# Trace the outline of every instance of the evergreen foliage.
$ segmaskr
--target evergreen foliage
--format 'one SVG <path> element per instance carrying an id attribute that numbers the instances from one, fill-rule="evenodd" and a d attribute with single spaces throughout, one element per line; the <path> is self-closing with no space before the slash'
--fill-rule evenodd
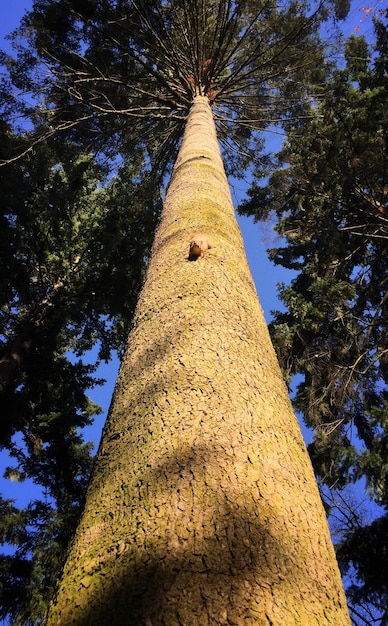
<path id="1" fill-rule="evenodd" d="M 1 541 L 14 547 L 10 555 L 5 552 L 1 559 L 1 616 L 11 615 L 17 623 L 35 623 L 52 592 L 68 540 L 76 524 L 92 464 L 92 446 L 84 441 L 81 431 L 100 410 L 87 396 L 88 390 L 101 381 L 93 376 L 100 359 L 109 360 L 112 350 L 122 350 L 143 276 L 144 267 L 159 209 L 160 200 L 146 183 L 137 182 L 137 162 L 122 168 L 118 176 L 106 182 L 104 170 L 92 157 L 70 142 L 57 140 L 35 146 L 33 157 L 27 156 L 0 169 L 2 187 L 1 258 L 1 344 L 0 359 L 1 403 L 0 446 L 11 457 L 5 476 L 14 481 L 33 480 L 43 494 L 21 511 L 10 501 L 2 501 Z M 4 126 L 2 147 L 18 140 L 9 127 Z M 82 356 L 96 346 L 98 350 L 95 364 L 89 365 Z"/>
<path id="2" fill-rule="evenodd" d="M 380 517 L 369 523 L 352 515 L 353 524 L 344 524 L 338 547 L 338 557 L 344 574 L 353 573 L 348 591 L 359 624 L 370 623 L 362 607 L 374 605 L 383 624 L 388 600 L 386 566 L 381 566 L 388 550 L 387 517 L 387 380 L 388 348 L 386 336 L 387 315 L 388 165 L 387 151 L 388 127 L 386 101 L 387 85 L 387 20 L 376 21 L 376 43 L 372 55 L 363 37 L 351 36 L 345 44 L 345 67 L 334 70 L 326 87 L 311 108 L 311 119 L 292 126 L 278 158 L 279 168 L 271 177 L 267 186 L 252 186 L 250 198 L 240 210 L 259 219 L 275 218 L 275 231 L 286 241 L 285 245 L 268 251 L 274 262 L 298 272 L 290 286 L 280 286 L 280 296 L 287 310 L 276 312 L 271 328 L 273 340 L 284 372 L 289 381 L 296 373 L 303 376 L 297 385 L 294 404 L 314 433 L 309 451 L 324 494 L 328 490 L 340 490 L 350 483 L 365 482 L 370 498 L 378 505 Z"/>

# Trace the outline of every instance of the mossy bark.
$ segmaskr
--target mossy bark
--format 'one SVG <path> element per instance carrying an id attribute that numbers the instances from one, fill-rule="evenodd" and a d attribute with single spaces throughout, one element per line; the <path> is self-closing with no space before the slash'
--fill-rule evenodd
<path id="1" fill-rule="evenodd" d="M 147 275 L 99 449 L 83 515 L 66 564 L 59 590 L 46 621 L 46 625 L 151 626 L 259 625 L 346 626 L 349 622 L 342 586 L 323 508 L 308 456 L 269 337 L 247 263 L 218 146 L 212 114 L 206 97 L 195 97 L 168 191 Z M 193 231 L 211 236 L 213 247 L 195 260 L 189 260 L 189 240 Z"/>

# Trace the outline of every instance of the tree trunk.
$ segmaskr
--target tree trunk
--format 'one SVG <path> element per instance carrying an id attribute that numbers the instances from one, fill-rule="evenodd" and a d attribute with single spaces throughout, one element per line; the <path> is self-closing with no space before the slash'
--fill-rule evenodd
<path id="1" fill-rule="evenodd" d="M 98 454 L 82 518 L 64 570 L 58 594 L 50 609 L 46 625 L 141 626 L 269 625 L 338 626 L 350 624 L 341 581 L 323 510 L 309 458 L 283 382 L 245 256 L 218 145 L 212 113 L 206 97 L 197 96 L 194 101 L 170 183 L 147 274 Z M 189 256 L 189 242 L 192 232 L 198 248 Z"/>

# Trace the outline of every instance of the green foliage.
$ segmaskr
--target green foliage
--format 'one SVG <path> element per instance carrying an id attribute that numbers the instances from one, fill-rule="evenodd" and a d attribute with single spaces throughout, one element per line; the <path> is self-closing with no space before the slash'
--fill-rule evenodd
<path id="1" fill-rule="evenodd" d="M 57 577 L 63 563 L 64 555 L 64 547 L 68 544 L 79 513 L 79 506 L 69 506 L 65 509 L 55 509 L 50 503 L 41 501 L 32 501 L 25 510 L 19 510 L 9 501 L 1 500 L 0 505 L 1 516 L 0 529 L 1 541 L 12 547 L 8 554 L 2 555 L 0 561 L 0 582 L 1 605 L 0 616 L 4 619 L 8 616 L 15 625 L 39 623 L 55 587 Z"/>
<path id="2" fill-rule="evenodd" d="M 12 480 L 32 480 L 45 497 L 20 510 L 10 504 L 5 507 L 3 542 L 15 546 L 15 554 L 1 556 L 1 616 L 10 615 L 16 624 L 35 623 L 51 595 L 69 539 L 76 525 L 92 463 L 92 450 L 79 433 L 100 410 L 87 396 L 88 390 L 100 382 L 93 375 L 100 359 L 109 360 L 112 350 L 122 350 L 142 280 L 147 257 L 160 206 L 160 197 L 155 198 L 157 186 L 151 192 L 149 180 L 140 181 L 138 162 L 123 165 L 115 178 L 106 180 L 104 168 L 74 143 L 57 139 L 35 147 L 34 153 L 1 168 L 2 198 L 0 273 L 1 278 L 0 401 L 2 419 L 0 425 L 0 445 L 11 457 L 5 476 Z M 28 135 L 20 139 L 4 124 L 2 147 L 28 142 Z M 79 358 L 94 347 L 98 347 L 97 362 L 90 366 Z M 16 535 L 8 535 L 14 525 Z"/>
<path id="3" fill-rule="evenodd" d="M 387 309 L 388 169 L 388 124 L 386 102 L 387 84 L 386 61 L 388 34 L 386 22 L 376 22 L 376 47 L 372 57 L 364 39 L 353 36 L 347 41 L 345 51 L 346 67 L 334 70 L 325 89 L 311 107 L 309 119 L 290 128 L 279 158 L 278 170 L 271 176 L 268 186 L 252 186 L 249 199 L 240 210 L 261 219 L 275 216 L 275 229 L 286 242 L 285 246 L 272 249 L 269 253 L 274 262 L 297 271 L 297 276 L 288 287 L 281 286 L 280 296 L 286 307 L 286 312 L 276 312 L 271 330 L 281 365 L 288 379 L 299 373 L 303 377 L 296 390 L 294 404 L 314 433 L 309 449 L 315 470 L 323 485 L 338 489 L 365 479 L 370 498 L 383 507 L 387 507 L 387 362 L 388 348 L 386 336 Z M 387 525 L 383 514 L 380 520 L 345 532 L 339 554 L 344 572 L 354 568 L 357 581 L 348 591 L 353 600 L 371 602 L 373 594 L 380 609 L 386 600 L 386 585 L 378 583 L 371 570 L 379 571 L 378 542 L 382 556 L 388 545 Z M 372 555 L 366 548 L 369 540 L 376 549 Z"/>
<path id="4" fill-rule="evenodd" d="M 364 607 L 367 603 L 374 605 L 383 617 L 380 623 L 384 625 L 384 618 L 387 614 L 388 581 L 388 547 L 387 543 L 388 527 L 388 515 L 384 515 L 366 525 L 357 527 L 350 532 L 344 533 L 342 539 L 337 547 L 337 556 L 340 567 L 344 575 L 348 574 L 354 566 L 356 570 L 356 574 L 347 590 L 347 594 L 352 605 Z"/>

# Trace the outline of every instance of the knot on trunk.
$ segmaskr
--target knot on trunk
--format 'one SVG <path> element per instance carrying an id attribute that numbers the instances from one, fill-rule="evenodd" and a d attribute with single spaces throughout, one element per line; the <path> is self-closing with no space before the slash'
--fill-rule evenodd
<path id="1" fill-rule="evenodd" d="M 211 236 L 205 233 L 193 233 L 190 237 L 189 260 L 196 260 L 203 257 L 205 252 L 210 249 L 215 245 Z"/>

